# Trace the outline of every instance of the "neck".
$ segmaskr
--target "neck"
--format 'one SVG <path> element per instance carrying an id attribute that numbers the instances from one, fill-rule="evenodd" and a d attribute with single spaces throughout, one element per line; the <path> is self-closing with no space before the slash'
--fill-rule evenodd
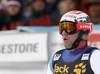
<path id="1" fill-rule="evenodd" d="M 69 50 L 71 51 L 75 51 L 80 50 L 86 47 L 87 45 L 87 41 L 81 41 L 79 45 L 78 45 L 76 49 Z"/>

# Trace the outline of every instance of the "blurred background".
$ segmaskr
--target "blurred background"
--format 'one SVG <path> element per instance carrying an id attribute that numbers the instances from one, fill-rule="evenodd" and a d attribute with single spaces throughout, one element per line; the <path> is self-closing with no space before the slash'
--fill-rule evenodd
<path id="1" fill-rule="evenodd" d="M 89 39 L 88 43 L 90 46 L 94 46 L 99 48 L 100 50 L 100 0 L 0 0 L 0 74 L 46 74 L 46 71 L 49 60 L 52 55 L 57 51 L 64 48 L 62 38 L 59 33 L 59 21 L 62 15 L 67 12 L 71 10 L 79 10 L 84 12 L 88 14 L 90 17 L 93 24 L 93 31 Z"/>

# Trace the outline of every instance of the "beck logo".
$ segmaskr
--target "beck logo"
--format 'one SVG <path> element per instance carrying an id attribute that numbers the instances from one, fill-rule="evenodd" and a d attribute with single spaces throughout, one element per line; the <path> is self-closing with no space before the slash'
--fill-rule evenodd
<path id="1" fill-rule="evenodd" d="M 81 30 L 83 29 L 86 30 L 84 29 L 88 30 L 92 30 L 92 24 L 76 24 L 77 30 Z"/>

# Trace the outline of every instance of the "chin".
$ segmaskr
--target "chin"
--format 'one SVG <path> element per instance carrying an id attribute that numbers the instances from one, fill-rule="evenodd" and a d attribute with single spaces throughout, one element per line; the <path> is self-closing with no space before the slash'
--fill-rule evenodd
<path id="1" fill-rule="evenodd" d="M 73 47 L 71 46 L 65 45 L 65 47 L 69 49 L 69 48 Z"/>

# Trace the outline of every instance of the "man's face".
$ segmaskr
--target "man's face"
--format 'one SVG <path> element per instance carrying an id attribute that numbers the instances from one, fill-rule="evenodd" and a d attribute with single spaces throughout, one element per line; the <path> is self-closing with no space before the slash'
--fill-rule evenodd
<path id="1" fill-rule="evenodd" d="M 67 34 L 65 30 L 63 30 L 62 35 L 63 41 L 66 48 L 71 48 L 73 43 L 74 43 L 77 38 L 77 33 L 71 35 Z"/>
<path id="2" fill-rule="evenodd" d="M 99 16 L 100 18 L 100 4 L 91 4 L 89 7 L 89 12 L 91 17 L 98 17 Z"/>
<path id="3" fill-rule="evenodd" d="M 20 10 L 20 7 L 19 7 L 15 5 L 11 5 L 7 7 L 7 11 L 9 14 L 9 15 L 13 16 L 18 14 Z"/>
<path id="4" fill-rule="evenodd" d="M 45 8 L 45 4 L 42 0 L 38 0 L 34 2 L 32 6 L 34 10 L 39 12 L 40 10 L 40 12 L 44 10 Z"/>

